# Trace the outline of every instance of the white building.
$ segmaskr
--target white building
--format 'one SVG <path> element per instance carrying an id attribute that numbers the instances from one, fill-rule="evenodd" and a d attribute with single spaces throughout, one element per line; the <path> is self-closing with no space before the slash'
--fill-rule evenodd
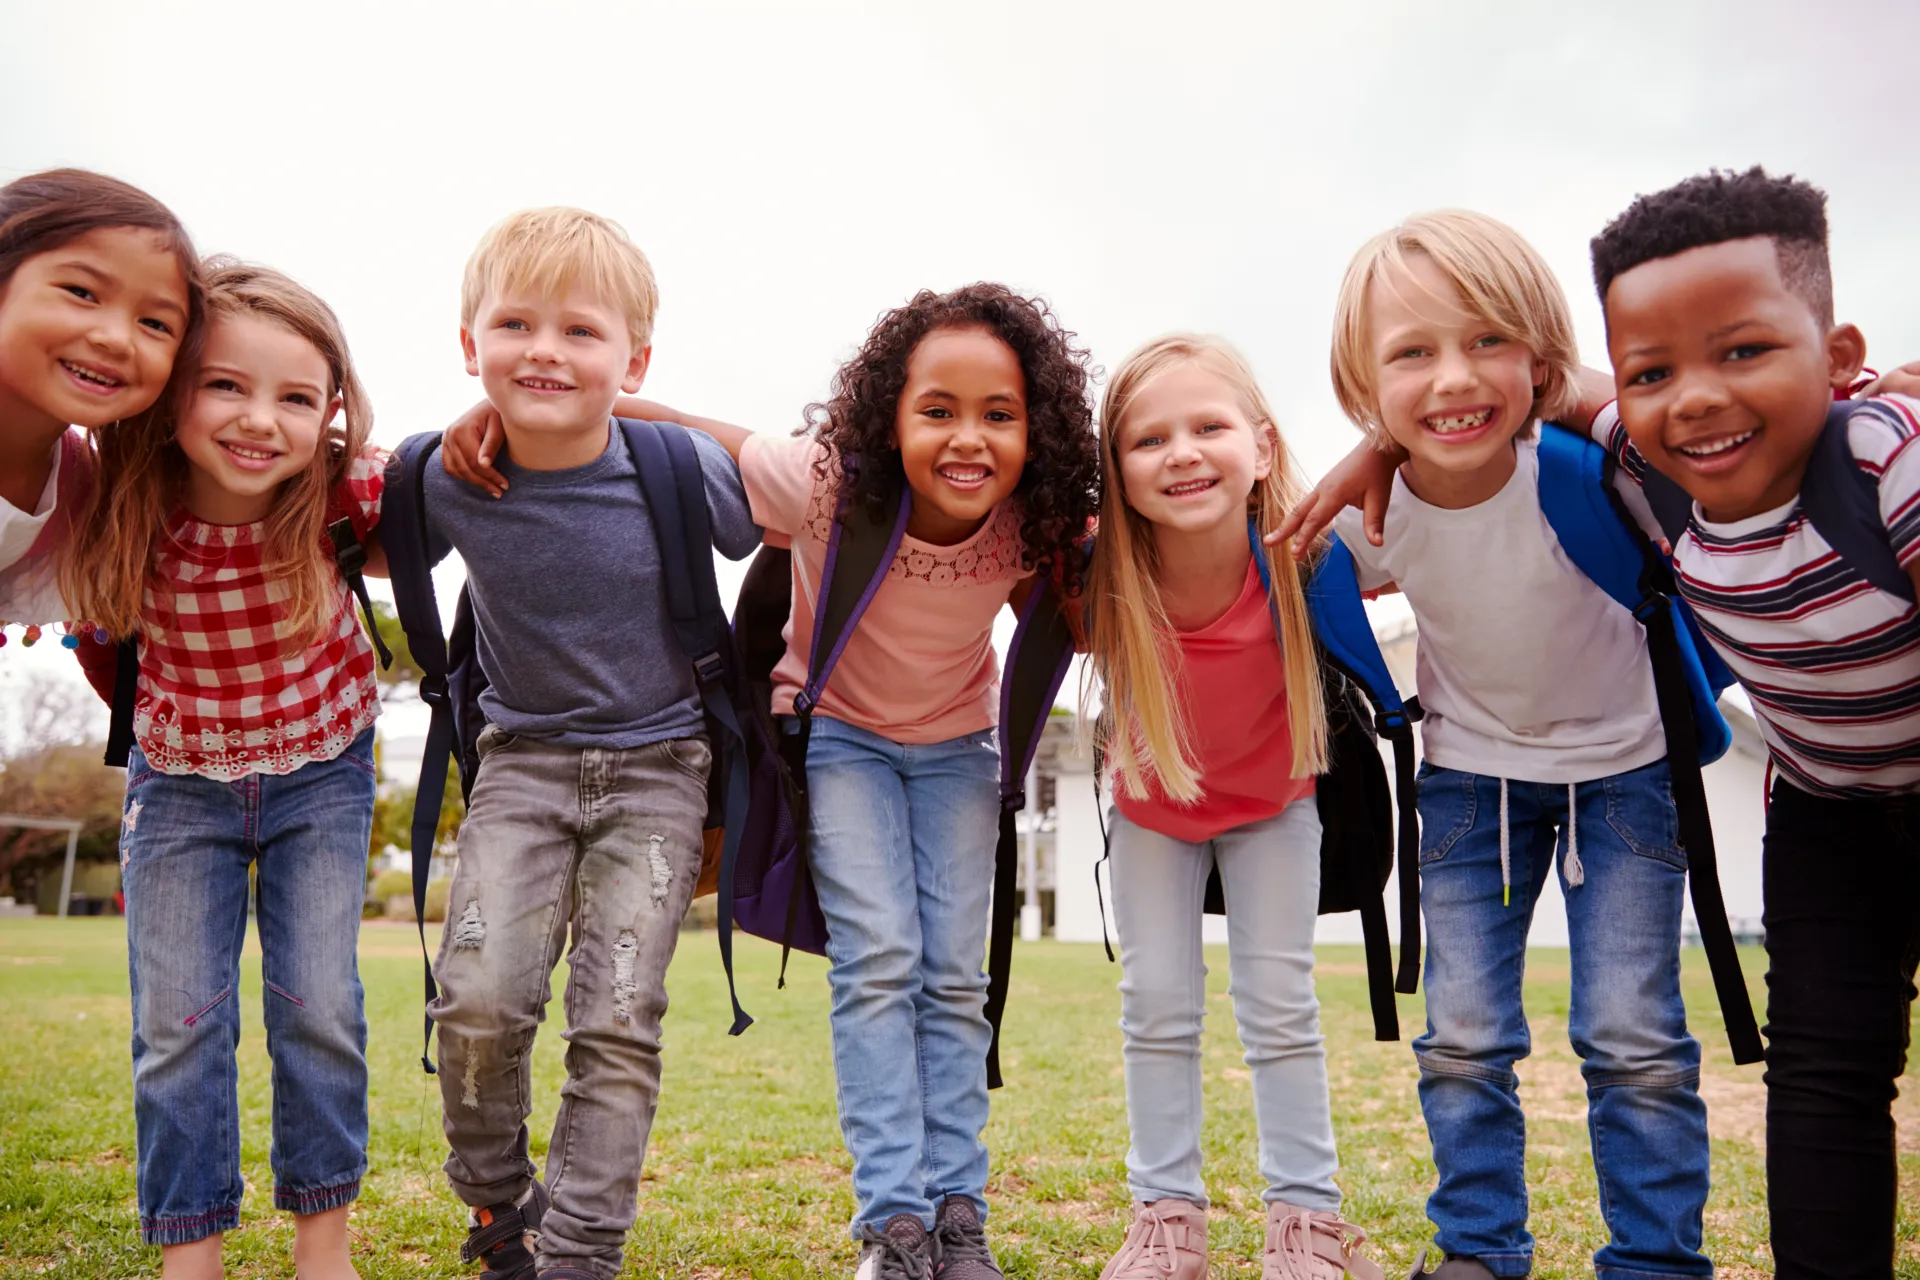
<path id="1" fill-rule="evenodd" d="M 1094 869 L 1104 850 L 1089 752 L 1077 742 L 1073 716 L 1058 713 L 1044 736 L 1036 765 L 1042 784 L 1028 789 L 1030 810 L 1022 819 L 1023 831 L 1037 822 L 1038 893 L 1053 935 L 1062 941 L 1099 942 L 1102 936 L 1100 897 L 1094 885 Z M 1720 703 L 1733 729 L 1733 748 L 1704 772 L 1723 893 L 1735 934 L 1744 940 L 1757 938 L 1761 913 L 1760 853 L 1764 821 L 1765 750 L 1743 695 L 1736 689 Z M 1411 616 L 1380 624 L 1376 630 L 1383 653 L 1402 693 L 1415 692 L 1414 662 L 1415 626 Z M 1564 904 L 1555 875 L 1537 906 L 1529 943 L 1538 946 L 1566 946 L 1567 930 Z M 1361 942 L 1361 928 L 1358 913 L 1321 917 L 1317 937 L 1324 942 Z M 1398 887 L 1390 880 L 1385 905 L 1396 940 Z M 1208 917 L 1206 940 L 1225 942 L 1225 919 Z M 1690 936 L 1696 935 L 1690 909 L 1684 924 Z M 1392 753 L 1383 748 L 1391 778 Z M 1106 928 L 1113 929 L 1109 902 Z"/>

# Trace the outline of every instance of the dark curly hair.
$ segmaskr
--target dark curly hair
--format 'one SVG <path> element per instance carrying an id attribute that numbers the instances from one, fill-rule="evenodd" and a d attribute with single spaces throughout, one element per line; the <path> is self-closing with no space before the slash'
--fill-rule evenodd
<path id="1" fill-rule="evenodd" d="M 1086 534 L 1095 508 L 1100 461 L 1090 398 L 1090 356 L 1061 325 L 1045 301 L 994 283 L 976 283 L 943 294 L 925 290 L 879 318 L 858 352 L 834 376 L 829 400 L 808 405 L 802 433 L 812 432 L 841 459 L 847 500 L 865 506 L 877 519 L 906 477 L 893 439 L 898 404 L 905 387 L 908 361 L 921 340 L 936 330 L 981 327 L 1000 339 L 1017 354 L 1025 381 L 1029 424 L 1026 461 L 1016 492 L 1023 506 L 1024 564 L 1042 577 L 1055 576 L 1071 596 L 1081 589 L 1083 557 L 1070 551 Z"/>
<path id="2" fill-rule="evenodd" d="M 1594 280 L 1603 305 L 1612 280 L 1634 267 L 1695 248 L 1764 235 L 1774 240 L 1783 284 L 1810 305 L 1823 327 L 1831 327 L 1833 315 L 1831 276 L 1827 246 L 1826 196 L 1821 190 L 1793 177 L 1771 177 L 1758 165 L 1742 173 L 1714 170 L 1654 194 L 1640 196 L 1590 242 Z"/>

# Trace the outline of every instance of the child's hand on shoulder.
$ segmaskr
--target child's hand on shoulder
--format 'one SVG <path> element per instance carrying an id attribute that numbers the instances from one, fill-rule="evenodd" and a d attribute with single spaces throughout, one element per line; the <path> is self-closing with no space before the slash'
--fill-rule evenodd
<path id="1" fill-rule="evenodd" d="M 485 490 L 496 499 L 502 496 L 508 485 L 507 478 L 492 465 L 504 440 L 504 428 L 501 418 L 489 401 L 482 400 L 453 423 L 444 432 L 440 455 L 446 472 L 457 479 Z"/>
<path id="2" fill-rule="evenodd" d="M 1897 394 L 1920 399 L 1920 360 L 1897 367 L 1879 376 L 1856 393 L 1856 399 L 1888 394 Z"/>
<path id="3" fill-rule="evenodd" d="M 1278 545 L 1292 538 L 1295 557 L 1304 561 L 1317 540 L 1343 508 L 1350 506 L 1362 509 L 1367 539 L 1376 547 L 1384 543 L 1383 523 L 1395 472 L 1408 455 L 1396 445 L 1390 452 L 1363 441 L 1342 460 L 1286 515 L 1277 528 L 1263 539 L 1269 545 Z"/>

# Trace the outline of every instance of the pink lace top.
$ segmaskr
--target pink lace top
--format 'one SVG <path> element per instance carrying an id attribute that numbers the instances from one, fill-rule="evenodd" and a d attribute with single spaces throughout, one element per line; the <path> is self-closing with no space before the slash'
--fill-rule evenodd
<path id="1" fill-rule="evenodd" d="M 937 743 L 994 726 L 997 720 L 999 681 L 991 634 L 995 617 L 1023 577 L 1019 507 L 1003 503 L 971 538 L 955 546 L 937 546 L 906 536 L 886 578 L 844 651 L 816 711 L 902 743 Z M 815 474 L 825 447 L 813 439 L 754 436 L 742 451 L 741 470 L 754 520 L 768 531 L 768 542 L 790 541 L 794 552 L 793 610 L 786 629 L 787 651 L 775 669 L 773 711 L 787 714 L 806 678 L 818 589 L 835 507 L 836 484 Z"/>

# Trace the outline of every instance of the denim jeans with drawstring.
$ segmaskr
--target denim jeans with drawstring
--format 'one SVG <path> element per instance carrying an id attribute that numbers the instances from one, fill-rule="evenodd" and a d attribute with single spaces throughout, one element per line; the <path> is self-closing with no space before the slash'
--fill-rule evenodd
<path id="1" fill-rule="evenodd" d="M 1710 1168 L 1706 1112 L 1698 1091 L 1700 1048 L 1688 1030 L 1680 989 L 1680 931 L 1686 868 L 1665 761 L 1573 786 L 1508 780 L 1422 765 L 1419 784 L 1421 900 L 1426 927 L 1426 1033 L 1413 1042 L 1420 1069 L 1419 1094 L 1440 1179 L 1427 1207 L 1445 1253 L 1475 1257 L 1503 1278 L 1526 1275 L 1532 1260 L 1525 1164 L 1525 1126 L 1514 1067 L 1531 1049 L 1522 1001 L 1526 940 L 1536 902 L 1558 854 L 1569 927 L 1572 977 L 1567 1029 L 1587 1086 L 1589 1130 L 1602 1214 L 1611 1236 L 1593 1259 L 1599 1277 L 1704 1276 L 1713 1269 L 1700 1250 Z"/>

